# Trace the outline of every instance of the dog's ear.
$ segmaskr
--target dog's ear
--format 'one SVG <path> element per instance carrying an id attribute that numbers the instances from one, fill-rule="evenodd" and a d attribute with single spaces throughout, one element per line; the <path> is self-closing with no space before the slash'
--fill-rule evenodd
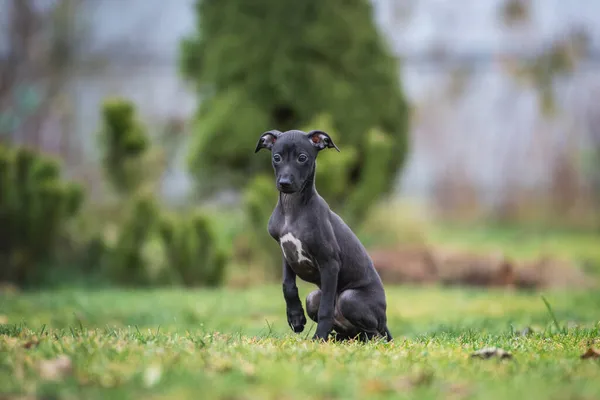
<path id="1" fill-rule="evenodd" d="M 307 135 L 313 146 L 322 151 L 324 148 L 335 148 L 338 152 L 340 151 L 328 134 L 326 132 L 318 130 L 313 130 L 309 132 L 308 131 Z"/>
<path id="2" fill-rule="evenodd" d="M 271 130 L 263 133 L 260 137 L 258 141 L 256 146 L 255 153 L 264 148 L 271 150 L 278 137 L 283 133 L 277 130 L 276 130 Z"/>

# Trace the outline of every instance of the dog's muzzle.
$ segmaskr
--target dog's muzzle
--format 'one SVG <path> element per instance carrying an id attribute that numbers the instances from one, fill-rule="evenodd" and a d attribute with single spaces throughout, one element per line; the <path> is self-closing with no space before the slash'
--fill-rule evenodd
<path id="1" fill-rule="evenodd" d="M 295 192 L 295 188 L 292 182 L 289 178 L 280 178 L 277 182 L 277 187 L 279 191 L 287 194 Z"/>

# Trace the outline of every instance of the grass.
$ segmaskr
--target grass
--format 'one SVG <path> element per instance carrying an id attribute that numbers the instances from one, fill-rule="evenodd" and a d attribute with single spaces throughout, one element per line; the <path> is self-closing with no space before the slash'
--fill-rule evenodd
<path id="1" fill-rule="evenodd" d="M 474 249 L 480 251 L 490 251 L 501 249 L 506 255 L 515 259 L 525 260 L 545 256 L 550 256 L 562 258 L 593 265 L 595 270 L 600 272 L 600 232 L 567 230 L 526 228 L 515 226 L 496 226 L 492 227 L 480 225 L 472 226 L 442 226 L 438 225 L 428 231 L 428 239 L 433 243 L 438 243 L 466 249 Z"/>
<path id="2" fill-rule="evenodd" d="M 363 243 L 370 248 L 383 246 L 394 247 L 398 243 L 425 243 L 432 246 L 449 247 L 475 253 L 501 251 L 508 257 L 516 261 L 527 261 L 547 257 L 569 260 L 577 263 L 590 273 L 600 274 L 600 231 L 587 228 L 573 228 L 550 226 L 540 223 L 496 223 L 479 220 L 470 222 L 456 222 L 435 220 L 427 209 L 402 202 L 388 202 L 373 208 L 362 227 L 355 227 Z"/>
<path id="3" fill-rule="evenodd" d="M 35 394 L 49 398 L 103 398 L 264 399 L 463 398 L 596 399 L 600 394 L 600 361 L 582 360 L 578 357 L 593 343 L 600 345 L 600 292 L 547 292 L 543 297 L 538 293 L 430 288 L 388 287 L 389 325 L 396 338 L 393 343 L 313 343 L 308 339 L 315 330 L 311 322 L 302 334 L 296 336 L 287 328 L 283 299 L 278 284 L 239 291 L 225 289 L 189 291 L 177 290 L 126 291 L 122 290 L 68 290 L 0 295 L 0 318 L 6 323 L 0 326 L 0 394 Z M 487 346 L 497 346 L 513 353 L 513 360 L 482 360 L 469 357 L 470 353 Z M 49 381 L 47 369 L 60 371 L 59 364 L 43 363 L 62 355 L 69 356 L 73 369 Z M 303 284 L 300 295 L 305 296 L 310 288 Z M 528 326 L 531 330 L 528 335 L 521 331 Z"/>

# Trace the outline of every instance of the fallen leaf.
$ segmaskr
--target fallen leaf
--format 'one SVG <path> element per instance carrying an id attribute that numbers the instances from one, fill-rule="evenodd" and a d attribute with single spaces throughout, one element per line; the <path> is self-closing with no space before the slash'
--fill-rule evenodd
<path id="1" fill-rule="evenodd" d="M 477 351 L 471 354 L 471 357 L 474 358 L 488 359 L 493 357 L 497 357 L 501 359 L 512 359 L 512 354 L 502 349 L 494 347 L 489 347 Z"/>
<path id="2" fill-rule="evenodd" d="M 585 353 L 580 356 L 581 359 L 586 359 L 591 358 L 596 359 L 600 358 L 600 350 L 590 347 Z"/>
<path id="3" fill-rule="evenodd" d="M 411 390 L 414 388 L 415 384 L 411 379 L 410 377 L 405 376 L 399 378 L 394 381 L 393 386 L 395 390 L 400 391 L 404 391 Z"/>
<path id="4" fill-rule="evenodd" d="M 53 381 L 57 381 L 63 378 L 67 375 L 72 372 L 72 364 L 71 359 L 65 355 L 61 355 L 54 359 L 41 361 L 38 365 L 39 374 L 43 379 Z"/>
<path id="5" fill-rule="evenodd" d="M 458 383 L 454 383 L 448 385 L 445 390 L 447 399 L 461 399 L 469 397 L 472 393 L 471 388 L 464 384 Z"/>
<path id="6" fill-rule="evenodd" d="M 32 339 L 23 344 L 23 348 L 28 349 L 32 348 L 33 347 L 37 347 L 37 346 L 39 343 L 40 342 L 36 339 Z"/>
<path id="7" fill-rule="evenodd" d="M 366 381 L 364 385 L 363 390 L 369 395 L 377 394 L 382 393 L 388 392 L 390 391 L 390 387 L 383 381 L 379 379 L 371 379 L 367 381 Z"/>
<path id="8" fill-rule="evenodd" d="M 396 380 L 391 383 L 391 387 L 397 391 L 402 391 L 411 390 L 417 387 L 428 386 L 432 384 L 434 380 L 434 372 L 427 370 L 419 370 L 414 372 L 410 375 L 398 377 Z"/>

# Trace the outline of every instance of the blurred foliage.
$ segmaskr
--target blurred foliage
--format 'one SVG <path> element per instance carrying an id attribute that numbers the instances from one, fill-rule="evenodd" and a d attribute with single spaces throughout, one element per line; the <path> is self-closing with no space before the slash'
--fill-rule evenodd
<path id="1" fill-rule="evenodd" d="M 550 116 L 556 112 L 556 101 L 554 89 L 554 82 L 556 78 L 571 74 L 576 68 L 579 62 L 585 55 L 589 48 L 590 42 L 589 34 L 582 30 L 574 30 L 553 43 L 549 47 L 533 58 L 517 66 L 513 72 L 519 79 L 530 84 L 537 90 L 540 107 L 543 113 Z"/>
<path id="2" fill-rule="evenodd" d="M 187 212 L 177 217 L 167 216 L 167 212 L 154 195 L 152 185 L 158 181 L 157 176 L 167 165 L 154 157 L 162 152 L 174 153 L 176 127 L 169 126 L 161 141 L 164 148 L 154 146 L 144 126 L 138 121 L 134 104 L 124 98 L 107 99 L 102 108 L 103 121 L 102 138 L 104 145 L 103 164 L 107 178 L 121 198 L 118 204 L 120 220 L 106 226 L 115 229 L 115 239 L 106 245 L 104 257 L 105 267 L 112 282 L 130 286 L 176 284 L 187 286 L 215 286 L 222 283 L 229 254 L 219 245 L 212 221 L 206 212 Z"/>
<path id="3" fill-rule="evenodd" d="M 393 180 L 396 175 L 395 172 L 388 170 L 387 166 L 392 163 L 395 155 L 392 140 L 381 131 L 377 129 L 372 129 L 367 134 L 366 142 L 364 146 L 365 158 L 361 173 L 361 178 L 355 183 L 354 190 L 348 194 L 348 200 L 347 207 L 344 211 L 347 220 L 351 222 L 357 222 L 363 219 L 370 208 L 375 204 L 381 193 L 386 191 L 387 187 Z"/>
<path id="4" fill-rule="evenodd" d="M 268 222 L 271 214 L 277 202 L 276 190 L 274 188 L 274 178 L 270 178 L 265 174 L 261 174 L 252 179 L 246 188 L 243 194 L 243 207 L 245 214 L 245 223 L 241 235 L 247 240 L 243 241 L 247 246 L 248 263 L 255 265 L 259 265 L 268 270 L 273 272 L 273 277 L 280 277 L 282 270 L 282 257 L 281 250 L 268 232 Z"/>
<path id="5" fill-rule="evenodd" d="M 425 242 L 427 235 L 433 228 L 430 212 L 425 207 L 415 204 L 388 199 L 379 203 L 371 208 L 359 230 L 356 232 L 364 246 L 369 249 L 386 247 L 391 248 L 399 245 L 412 244 L 421 244 Z"/>
<path id="6" fill-rule="evenodd" d="M 217 235 L 213 222 L 206 213 L 197 212 L 190 217 L 186 216 L 172 217 L 163 217 L 159 224 L 159 231 L 167 262 L 165 270 L 172 275 L 176 274 L 177 283 L 186 286 L 218 286 L 223 282 L 225 275 L 225 269 L 229 254 L 218 244 Z"/>
<path id="7" fill-rule="evenodd" d="M 63 180 L 60 175 L 61 166 L 58 161 L 23 147 L 8 147 L 0 144 L 0 281 L 12 282 L 18 285 L 30 285 L 40 280 L 44 274 L 43 265 L 51 261 L 56 254 L 58 241 L 64 233 L 68 223 L 78 214 L 84 199 L 84 194 L 80 186 Z"/>
<path id="8" fill-rule="evenodd" d="M 219 286 L 224 282 L 227 267 L 231 257 L 229 250 L 220 239 L 220 233 L 216 227 L 215 219 L 205 211 L 190 211 L 174 214 L 166 210 L 151 195 L 139 193 L 131 200 L 125 214 L 126 218 L 121 225 L 117 226 L 114 235 L 104 235 L 103 239 L 92 243 L 95 247 L 89 246 L 91 250 L 96 249 L 102 259 L 102 264 L 110 282 L 122 286 L 184 286 L 188 287 Z"/>
<path id="9" fill-rule="evenodd" d="M 103 165 L 107 179 L 119 194 L 124 195 L 133 193 L 143 181 L 142 177 L 145 171 L 140 160 L 150 146 L 150 141 L 142 125 L 137 119 L 134 105 L 128 100 L 117 98 L 106 100 L 102 106 L 102 123 L 101 138 L 103 146 Z"/>
<path id="10" fill-rule="evenodd" d="M 330 134 L 336 144 L 341 147 L 341 152 L 326 150 L 319 153 L 317 160 L 317 164 L 315 182 L 318 192 L 329 202 L 331 206 L 337 208 L 345 202 L 353 188 L 349 171 L 355 165 L 358 155 L 358 151 L 355 147 L 345 146 L 345 142 L 343 137 L 333 124 L 332 118 L 328 115 L 322 114 L 301 129 L 308 131 L 315 128 L 309 128 L 313 126 Z M 271 185 L 271 191 L 274 187 L 274 180 L 273 179 Z M 362 174 L 362 180 L 366 179 L 365 174 Z M 269 171 L 272 177 L 272 171 Z"/>
<path id="11" fill-rule="evenodd" d="M 375 201 L 390 190 L 407 152 L 408 106 L 401 89 L 398 64 L 376 26 L 370 2 L 361 0 L 323 2 L 311 0 L 301 2 L 264 0 L 245 2 L 196 0 L 196 31 L 181 43 L 181 72 L 194 86 L 201 101 L 198 108 L 189 153 L 190 169 L 196 179 L 200 195 L 213 194 L 215 190 L 231 188 L 241 189 L 245 223 L 239 226 L 239 235 L 246 261 L 281 272 L 281 251 L 267 232 L 268 219 L 277 201 L 272 168 L 265 155 L 255 155 L 253 151 L 258 135 L 267 130 L 320 129 L 329 133 L 340 148 L 342 153 L 326 151 L 319 155 L 316 181 L 317 189 L 330 205 L 352 225 L 359 224 Z"/>
<path id="12" fill-rule="evenodd" d="M 207 193 L 216 188 L 247 186 L 249 174 L 271 173 L 271 166 L 264 158 L 255 156 L 252 150 L 260 133 L 273 128 L 284 131 L 318 123 L 321 115 L 329 115 L 333 138 L 343 151 L 349 153 L 346 167 L 337 173 L 341 182 L 347 181 L 348 194 L 362 181 L 368 159 L 369 130 L 376 129 L 387 138 L 393 156 L 381 171 L 387 180 L 376 190 L 385 191 L 392 187 L 392 179 L 403 162 L 407 145 L 408 108 L 400 87 L 398 65 L 375 25 L 370 2 L 363 0 L 321 2 L 317 0 L 295 1 L 258 0 L 251 2 L 196 0 L 196 32 L 181 44 L 181 65 L 184 76 L 194 84 L 201 102 L 198 109 L 195 130 L 189 153 L 192 172 Z M 323 126 L 310 125 L 310 129 L 324 129 Z"/>
<path id="13" fill-rule="evenodd" d="M 501 6 L 500 12 L 502 20 L 508 25 L 518 24 L 526 22 L 530 19 L 530 15 L 531 11 L 529 2 L 526 0 L 506 0 Z"/>
<path id="14" fill-rule="evenodd" d="M 126 219 L 119 228 L 116 242 L 110 250 L 107 267 L 112 281 L 119 284 L 137 286 L 150 284 L 151 280 L 144 257 L 144 248 L 150 239 L 159 218 L 159 209 L 153 197 L 147 195 L 139 194 L 130 201 Z"/>
<path id="15" fill-rule="evenodd" d="M 106 262 L 111 281 L 120 285 L 133 286 L 154 286 L 177 285 L 190 287 L 209 286 L 217 286 L 223 283 L 227 264 L 230 258 L 230 254 L 219 241 L 214 221 L 206 211 L 187 212 L 177 215 L 164 211 L 152 196 L 138 194 L 132 199 L 127 218 L 119 229 L 115 240 L 109 245 Z"/>

